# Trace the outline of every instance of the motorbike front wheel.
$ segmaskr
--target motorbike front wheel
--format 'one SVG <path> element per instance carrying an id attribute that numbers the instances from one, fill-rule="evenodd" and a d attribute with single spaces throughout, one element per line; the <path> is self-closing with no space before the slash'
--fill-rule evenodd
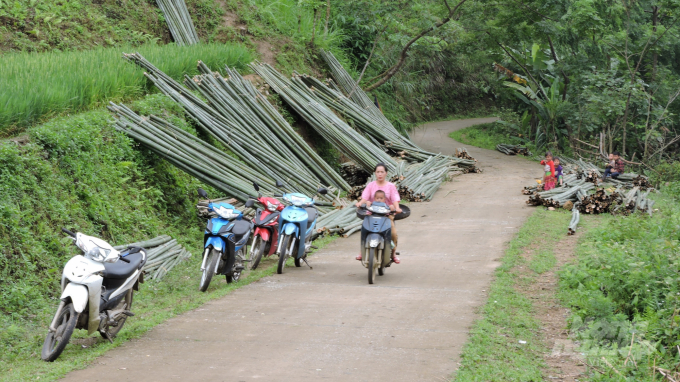
<path id="1" fill-rule="evenodd" d="M 216 270 L 220 256 L 220 253 L 214 249 L 211 249 L 207 255 L 206 266 L 203 272 L 200 283 L 199 288 L 200 291 L 205 292 L 207 289 Z"/>
<path id="2" fill-rule="evenodd" d="M 377 248 L 370 248 L 365 250 L 369 251 L 368 252 L 368 283 L 373 285 L 376 274 L 377 265 L 382 263 Z"/>
<path id="3" fill-rule="evenodd" d="M 287 259 L 290 254 L 291 250 L 291 240 L 295 239 L 290 235 L 285 235 L 282 240 L 279 257 L 277 269 L 277 274 L 282 274 Z"/>
<path id="4" fill-rule="evenodd" d="M 78 316 L 71 302 L 68 302 L 62 309 L 56 321 L 56 332 L 49 331 L 44 342 L 41 354 L 41 358 L 45 361 L 50 362 L 56 360 L 63 351 L 68 343 L 77 323 Z"/>
<path id="5" fill-rule="evenodd" d="M 259 264 L 263 256 L 267 242 L 263 240 L 259 235 L 254 238 L 253 244 L 251 248 L 250 261 L 251 259 L 251 270 L 255 270 Z"/>

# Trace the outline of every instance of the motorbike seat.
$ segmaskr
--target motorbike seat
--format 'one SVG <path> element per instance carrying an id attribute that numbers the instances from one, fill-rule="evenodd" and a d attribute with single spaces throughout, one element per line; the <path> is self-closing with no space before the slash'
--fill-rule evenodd
<path id="1" fill-rule="evenodd" d="M 251 228 L 251 224 L 247 221 L 243 220 L 234 221 L 234 225 L 231 229 L 231 231 L 234 235 L 234 242 L 237 243 L 241 241 L 245 236 L 245 235 L 249 233 Z"/>
<path id="2" fill-rule="evenodd" d="M 119 260 L 114 263 L 104 263 L 105 271 L 104 269 L 103 276 L 104 278 L 117 279 L 125 279 L 134 273 L 137 269 L 141 268 L 144 257 L 141 252 L 138 252 L 129 254 L 124 258 L 130 261 L 129 263 Z"/>
<path id="3" fill-rule="evenodd" d="M 310 227 L 312 223 L 316 220 L 318 212 L 317 212 L 316 208 L 310 207 L 306 207 L 305 209 L 308 215 L 307 227 Z"/>

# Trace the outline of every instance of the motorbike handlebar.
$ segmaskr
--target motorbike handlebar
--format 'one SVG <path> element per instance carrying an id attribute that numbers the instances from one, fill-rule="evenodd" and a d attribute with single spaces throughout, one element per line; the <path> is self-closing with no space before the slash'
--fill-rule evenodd
<path id="1" fill-rule="evenodd" d="M 70 236 L 74 238 L 76 237 L 76 234 L 69 230 L 65 228 L 62 228 L 62 231 Z"/>

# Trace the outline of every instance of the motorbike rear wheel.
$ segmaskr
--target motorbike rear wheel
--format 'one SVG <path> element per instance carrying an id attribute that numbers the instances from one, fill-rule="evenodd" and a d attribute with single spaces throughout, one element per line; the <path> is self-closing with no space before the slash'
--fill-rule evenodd
<path id="1" fill-rule="evenodd" d="M 207 255 L 206 266 L 203 272 L 199 287 L 199 291 L 205 292 L 209 285 L 212 278 L 216 271 L 220 257 L 220 253 L 214 249 L 211 249 Z"/>
<path id="2" fill-rule="evenodd" d="M 234 269 L 238 268 L 243 268 L 243 261 L 245 258 L 245 246 L 240 248 L 235 255 Z M 240 278 L 242 270 L 232 271 L 231 275 L 227 275 L 226 278 L 227 283 L 238 282 Z"/>
<path id="3" fill-rule="evenodd" d="M 284 235 L 280 248 L 280 252 L 277 269 L 277 274 L 282 274 L 285 267 L 286 260 L 290 254 L 290 247 L 292 236 L 290 235 Z"/>
<path id="4" fill-rule="evenodd" d="M 127 293 L 124 299 L 114 308 L 111 310 L 117 310 L 123 308 L 129 311 L 132 305 L 134 291 L 131 288 Z M 126 321 L 127 317 L 126 315 L 122 315 L 118 322 L 118 326 L 113 326 L 107 327 L 108 334 L 112 340 L 114 339 L 120 331 Z M 108 338 L 105 333 L 100 331 L 100 335 L 105 339 L 109 339 Z"/>
<path id="5" fill-rule="evenodd" d="M 251 248 L 250 258 L 251 262 L 251 270 L 255 270 L 259 264 L 263 256 L 267 242 L 263 240 L 260 236 L 255 236 L 253 244 Z"/>
<path id="6" fill-rule="evenodd" d="M 68 302 L 62 309 L 56 321 L 56 332 L 48 332 L 42 348 L 41 357 L 44 361 L 52 362 L 58 358 L 65 348 L 68 343 L 77 323 L 78 316 L 72 303 Z"/>

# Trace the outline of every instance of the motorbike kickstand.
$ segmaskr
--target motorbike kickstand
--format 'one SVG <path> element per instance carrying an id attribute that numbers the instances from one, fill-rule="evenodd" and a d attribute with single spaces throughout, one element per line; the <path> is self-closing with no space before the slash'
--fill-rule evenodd
<path id="1" fill-rule="evenodd" d="M 306 257 L 303 257 L 302 259 L 305 263 L 310 269 L 310 270 L 313 269 L 312 267 L 307 261 Z"/>

